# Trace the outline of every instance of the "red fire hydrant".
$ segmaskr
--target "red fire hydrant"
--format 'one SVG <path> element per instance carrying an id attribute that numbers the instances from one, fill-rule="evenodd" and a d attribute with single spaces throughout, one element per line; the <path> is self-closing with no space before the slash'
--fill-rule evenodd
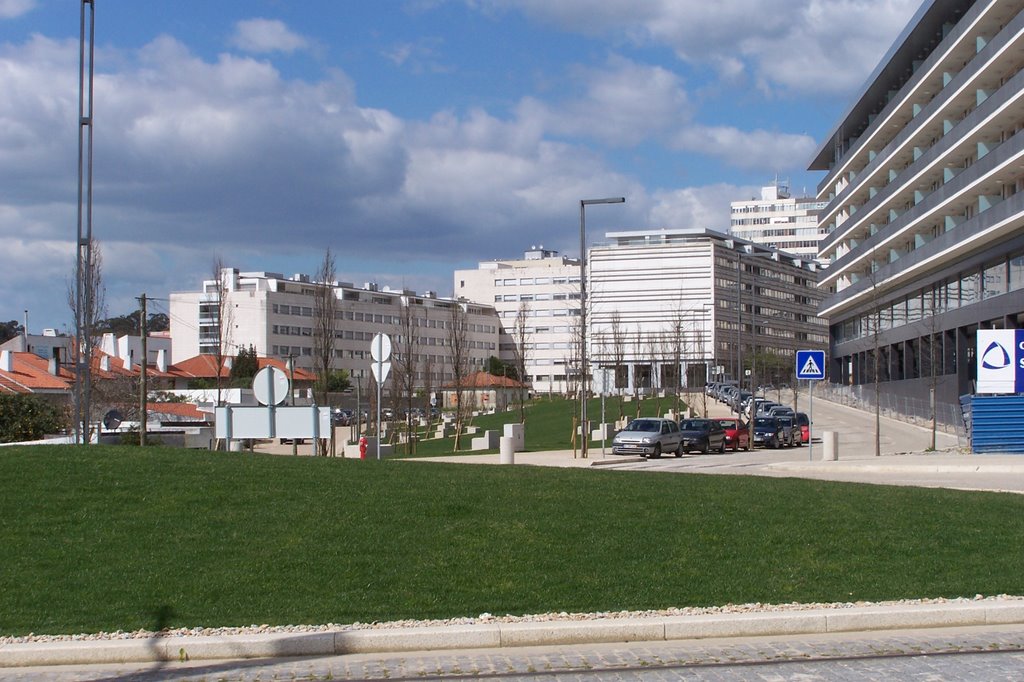
<path id="1" fill-rule="evenodd" d="M 360 459 L 366 459 L 367 448 L 368 446 L 368 441 L 366 437 L 361 437 L 359 441 L 359 445 Z"/>

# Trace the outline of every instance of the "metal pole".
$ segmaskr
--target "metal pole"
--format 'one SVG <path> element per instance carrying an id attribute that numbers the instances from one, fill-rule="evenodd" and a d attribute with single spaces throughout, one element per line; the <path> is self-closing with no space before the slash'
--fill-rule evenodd
<path id="1" fill-rule="evenodd" d="M 581 199 L 580 204 L 580 344 L 579 356 L 580 360 L 580 416 L 581 445 L 580 452 L 581 458 L 587 458 L 588 451 L 587 414 L 587 387 L 586 376 L 587 356 L 586 358 L 587 347 L 586 340 L 587 326 L 586 275 L 585 269 L 586 257 L 585 232 L 585 211 L 586 201 Z"/>
<path id="2" fill-rule="evenodd" d="M 148 354 L 147 341 L 148 330 L 147 325 L 147 299 L 144 292 L 140 298 L 140 326 L 141 348 L 140 373 L 140 404 L 139 409 L 140 415 L 139 442 L 140 446 L 146 446 L 148 413 L 147 408 L 147 358 Z"/>
<path id="3" fill-rule="evenodd" d="M 809 396 L 808 401 L 809 405 L 808 412 L 808 419 L 809 423 L 808 428 L 809 454 L 809 461 L 813 461 L 813 392 L 814 380 L 808 380 L 808 384 Z"/>
<path id="4" fill-rule="evenodd" d="M 588 199 L 580 200 L 580 337 L 580 398 L 581 458 L 587 458 L 589 435 L 587 425 L 587 380 L 588 376 L 587 361 L 587 324 L 586 313 L 587 307 L 586 284 L 586 272 L 585 205 L 620 203 L 625 201 L 625 197 L 610 197 L 601 199 Z"/>
<path id="5" fill-rule="evenodd" d="M 94 50 L 94 21 L 95 9 L 93 0 L 82 0 L 80 18 L 80 55 L 78 153 L 78 198 L 75 321 L 75 428 L 74 437 L 75 443 L 87 443 L 89 439 L 92 343 L 91 339 L 92 309 L 95 295 L 92 270 L 93 118 Z M 86 5 L 90 8 L 87 22 Z M 87 41 L 86 27 L 87 23 L 89 28 Z"/>

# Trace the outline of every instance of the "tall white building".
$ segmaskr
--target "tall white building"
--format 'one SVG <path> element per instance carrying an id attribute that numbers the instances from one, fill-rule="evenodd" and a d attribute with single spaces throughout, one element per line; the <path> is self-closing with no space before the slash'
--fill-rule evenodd
<path id="1" fill-rule="evenodd" d="M 345 369 L 354 380 L 366 382 L 370 376 L 370 344 L 377 332 L 391 336 L 396 360 L 405 348 L 412 348 L 418 387 L 427 381 L 425 373 L 430 366 L 430 385 L 435 388 L 453 379 L 449 337 L 453 305 L 463 309 L 468 330 L 468 370 L 484 370 L 490 357 L 498 353 L 498 321 L 493 306 L 436 297 L 433 293 L 422 295 L 406 290 L 396 291 L 369 283 L 358 289 L 352 283 L 316 283 L 304 274 L 286 278 L 281 274 L 262 272 L 243 272 L 226 267 L 222 272 L 230 328 L 224 333 L 230 357 L 251 345 L 259 356 L 284 358 L 293 357 L 297 366 L 312 370 L 316 330 L 314 295 L 324 286 L 329 286 L 337 301 L 335 332 L 335 369 Z M 218 330 L 218 281 L 206 280 L 199 291 L 172 293 L 170 297 L 170 330 L 177 359 L 216 353 Z M 413 330 L 409 347 L 402 342 L 407 314 Z"/>
<path id="2" fill-rule="evenodd" d="M 819 226 L 818 214 L 829 202 L 812 198 L 795 198 L 791 196 L 788 185 L 777 181 L 771 185 L 761 188 L 760 199 L 752 198 L 747 201 L 735 201 L 731 203 L 731 215 L 730 234 L 755 243 L 778 249 L 809 259 L 817 259 L 819 243 L 827 233 L 824 226 Z"/>
<path id="3" fill-rule="evenodd" d="M 527 380 L 536 392 L 565 392 L 567 388 L 567 368 L 578 353 L 573 343 L 573 330 L 580 318 L 580 273 L 579 260 L 558 255 L 557 251 L 545 250 L 542 246 L 531 248 L 521 259 L 499 260 L 481 262 L 476 270 L 457 270 L 454 274 L 456 296 L 494 306 L 501 323 L 498 358 L 514 366 L 516 355 L 516 324 L 521 315 Z"/>
<path id="4" fill-rule="evenodd" d="M 590 248 L 587 264 L 587 353 L 594 392 L 601 389 L 599 368 L 610 370 L 608 390 L 644 391 L 703 385 L 712 373 L 727 377 L 743 376 L 740 368 L 778 358 L 777 368 L 792 368 L 796 349 L 824 348 L 828 341 L 824 321 L 813 315 L 821 298 L 817 285 L 817 268 L 815 262 L 705 229 L 674 229 L 607 233 L 607 242 Z M 511 362 L 514 358 L 516 321 L 525 310 L 527 371 L 536 391 L 572 391 L 578 380 L 580 301 L 580 261 L 559 256 L 555 252 L 533 249 L 520 260 L 482 262 L 477 269 L 455 272 L 456 293 L 469 299 L 494 304 L 501 320 L 501 359 Z"/>
<path id="5" fill-rule="evenodd" d="M 754 376 L 764 378 L 768 368 L 783 380 L 790 380 L 797 350 L 824 348 L 828 340 L 825 322 L 814 314 L 821 297 L 817 285 L 817 268 L 815 262 L 706 229 L 665 229 L 607 233 L 608 242 L 590 248 L 588 263 L 588 332 L 591 367 L 614 368 L 617 389 L 669 389 L 678 386 L 701 386 L 714 374 L 736 379 L 753 366 Z"/>

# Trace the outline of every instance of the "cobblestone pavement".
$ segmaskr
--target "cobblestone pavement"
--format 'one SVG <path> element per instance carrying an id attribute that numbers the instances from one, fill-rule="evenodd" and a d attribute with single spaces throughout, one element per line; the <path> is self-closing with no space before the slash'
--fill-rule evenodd
<path id="1" fill-rule="evenodd" d="M 588 645 L 513 649 L 499 649 L 214 662 L 77 666 L 24 669 L 0 669 L 0 680 L 28 681 L 63 680 L 70 682 L 153 682 L 165 680 L 253 681 L 276 680 L 447 680 L 470 679 L 533 680 L 883 680 L 920 679 L 934 682 L 946 680 L 1018 680 L 1024 677 L 1024 626 L 1010 626 L 828 635 Z"/>

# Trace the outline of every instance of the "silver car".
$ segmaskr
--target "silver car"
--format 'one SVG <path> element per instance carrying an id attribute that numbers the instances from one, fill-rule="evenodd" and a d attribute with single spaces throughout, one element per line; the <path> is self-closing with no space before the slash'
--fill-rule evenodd
<path id="1" fill-rule="evenodd" d="M 682 456 L 681 444 L 681 434 L 678 424 L 671 419 L 641 417 L 633 420 L 621 431 L 616 434 L 612 442 L 612 453 L 618 455 L 639 455 L 657 458 L 663 453 L 674 453 L 677 457 Z"/>

